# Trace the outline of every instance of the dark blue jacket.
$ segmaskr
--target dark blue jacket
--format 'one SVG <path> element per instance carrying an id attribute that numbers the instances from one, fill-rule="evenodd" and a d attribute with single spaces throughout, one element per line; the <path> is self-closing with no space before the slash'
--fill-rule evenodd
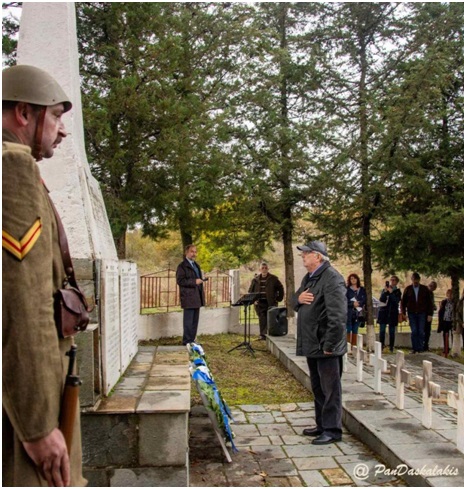
<path id="1" fill-rule="evenodd" d="M 364 287 L 360 287 L 356 292 L 351 287 L 347 287 L 346 290 L 347 312 L 348 316 L 352 321 L 356 321 L 359 313 L 354 307 L 354 301 L 351 299 L 355 298 L 359 304 L 358 308 L 359 307 L 363 308 L 367 302 L 367 295 L 366 291 Z"/>
<path id="2" fill-rule="evenodd" d="M 386 303 L 386 305 L 379 308 L 378 316 L 377 320 L 378 324 L 387 324 L 393 326 L 398 326 L 399 306 L 402 295 L 400 289 L 396 288 L 391 292 L 383 290 L 380 296 L 380 302 Z"/>

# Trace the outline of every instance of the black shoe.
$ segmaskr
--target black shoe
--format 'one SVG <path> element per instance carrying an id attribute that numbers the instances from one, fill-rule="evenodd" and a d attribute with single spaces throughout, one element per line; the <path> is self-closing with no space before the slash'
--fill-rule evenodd
<path id="1" fill-rule="evenodd" d="M 321 435 L 323 432 L 316 427 L 312 428 L 307 428 L 303 430 L 303 435 L 308 436 L 315 437 Z"/>
<path id="2" fill-rule="evenodd" d="M 261 341 L 266 340 L 266 336 L 262 335 L 258 338 L 258 341 Z"/>
<path id="3" fill-rule="evenodd" d="M 322 434 L 316 438 L 312 441 L 312 444 L 317 445 L 324 445 L 342 441 L 341 440 L 341 436 L 340 438 L 335 438 L 325 434 Z"/>

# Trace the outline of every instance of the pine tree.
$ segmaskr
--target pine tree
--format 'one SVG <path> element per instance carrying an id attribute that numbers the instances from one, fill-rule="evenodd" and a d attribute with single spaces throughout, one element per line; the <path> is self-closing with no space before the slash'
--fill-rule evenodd
<path id="1" fill-rule="evenodd" d="M 395 90 L 396 101 L 389 115 L 389 129 L 391 133 L 402 134 L 396 136 L 398 149 L 396 157 L 398 176 L 395 206 L 385 222 L 377 248 L 378 260 L 384 267 L 419 270 L 429 274 L 442 274 L 451 277 L 454 301 L 459 299 L 459 279 L 464 278 L 464 142 L 462 135 L 464 131 L 463 107 L 464 103 L 464 40 L 462 34 L 464 22 L 464 6 L 458 3 L 446 4 L 432 4 L 414 5 L 411 21 L 412 44 L 419 55 L 409 59 L 403 68 L 405 75 L 404 80 Z"/>

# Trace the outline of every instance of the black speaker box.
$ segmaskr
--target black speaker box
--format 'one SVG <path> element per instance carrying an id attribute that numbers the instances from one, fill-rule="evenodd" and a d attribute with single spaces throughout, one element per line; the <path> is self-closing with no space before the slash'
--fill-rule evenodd
<path id="1" fill-rule="evenodd" d="M 288 330 L 287 309 L 284 307 L 272 307 L 268 309 L 267 314 L 268 334 L 271 336 L 283 336 L 287 334 Z"/>

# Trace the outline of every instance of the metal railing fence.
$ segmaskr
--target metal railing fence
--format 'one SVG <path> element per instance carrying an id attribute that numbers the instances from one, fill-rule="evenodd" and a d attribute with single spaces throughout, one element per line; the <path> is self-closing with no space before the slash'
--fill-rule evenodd
<path id="1" fill-rule="evenodd" d="M 140 306 L 141 312 L 146 312 L 147 309 L 152 309 L 154 313 L 159 312 L 167 312 L 180 308 L 180 295 L 176 280 L 176 271 L 170 268 L 160 271 L 140 276 Z M 228 273 L 217 270 L 205 273 L 209 280 L 204 283 L 204 287 L 206 307 L 210 307 L 214 308 L 230 306 L 231 300 L 230 281 L 230 277 Z"/>

